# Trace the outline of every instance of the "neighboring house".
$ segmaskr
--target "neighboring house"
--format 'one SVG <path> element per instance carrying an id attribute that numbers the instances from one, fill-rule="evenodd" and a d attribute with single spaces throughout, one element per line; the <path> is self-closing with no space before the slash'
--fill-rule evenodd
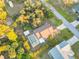
<path id="1" fill-rule="evenodd" d="M 78 3 L 79 1 L 79 0 L 63 0 L 64 4 L 66 5 L 75 4 L 73 3 Z"/>
<path id="2" fill-rule="evenodd" d="M 50 50 L 48 53 L 48 55 L 49 55 L 51 59 L 74 59 L 74 52 L 72 50 L 70 45 L 65 41 L 62 42 L 58 45 Z"/>
<path id="3" fill-rule="evenodd" d="M 79 4 L 76 5 L 72 8 L 73 12 L 78 13 L 79 15 Z"/>
<path id="4" fill-rule="evenodd" d="M 65 5 L 69 5 L 74 3 L 74 0 L 63 0 L 63 1 Z"/>
<path id="5" fill-rule="evenodd" d="M 0 55 L 0 59 L 5 59 L 3 55 Z"/>
<path id="6" fill-rule="evenodd" d="M 38 28 L 33 31 L 35 35 L 36 35 L 38 39 L 42 38 L 46 39 L 50 36 L 54 37 L 58 32 L 58 30 L 49 23 L 47 21 L 44 25 Z"/>

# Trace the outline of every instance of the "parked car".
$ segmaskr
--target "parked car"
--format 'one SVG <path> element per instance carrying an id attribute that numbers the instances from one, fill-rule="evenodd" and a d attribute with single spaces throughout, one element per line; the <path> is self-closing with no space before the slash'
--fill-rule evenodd
<path id="1" fill-rule="evenodd" d="M 14 6 L 12 1 L 6 0 L 10 7 L 13 8 Z"/>

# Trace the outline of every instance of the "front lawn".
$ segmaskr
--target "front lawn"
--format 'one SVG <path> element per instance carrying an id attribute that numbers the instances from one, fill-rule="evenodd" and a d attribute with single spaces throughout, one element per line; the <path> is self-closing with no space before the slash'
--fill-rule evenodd
<path id="1" fill-rule="evenodd" d="M 55 4 L 56 2 L 55 3 L 51 1 L 51 3 L 49 0 L 48 4 L 49 3 L 56 8 L 57 11 L 63 16 L 70 22 L 73 22 L 75 19 L 75 15 L 71 13 L 71 14 L 67 12 L 70 10 L 65 10 L 67 9 L 62 7 L 64 6 L 59 6 L 58 4 L 58 6 Z"/>
<path id="2" fill-rule="evenodd" d="M 48 20 L 52 22 L 50 23 L 52 23 L 56 26 L 58 26 L 62 24 L 62 21 L 60 20 L 55 17 L 52 18 Z"/>
<path id="3" fill-rule="evenodd" d="M 73 22 L 75 20 L 74 15 L 70 15 L 67 11 L 65 11 L 60 8 L 56 8 L 57 11 L 63 16 L 68 20 L 66 21 Z"/>
<path id="4" fill-rule="evenodd" d="M 60 31 L 62 32 L 57 36 L 56 37 L 55 39 L 59 41 L 59 42 L 63 42 L 62 41 L 70 39 L 73 35 L 73 34 L 70 30 L 66 29 Z"/>
<path id="5" fill-rule="evenodd" d="M 46 13 L 48 19 L 50 19 L 48 20 L 56 26 L 58 26 L 62 24 L 62 21 L 56 18 L 56 16 L 50 11 L 52 10 L 47 9 L 48 11 L 47 15 Z"/>
<path id="6" fill-rule="evenodd" d="M 79 29 L 79 25 L 78 24 L 76 28 L 77 28 L 78 31 Z"/>
<path id="7" fill-rule="evenodd" d="M 75 54 L 75 59 L 79 59 L 79 42 L 78 42 L 72 46 L 72 48 Z"/>

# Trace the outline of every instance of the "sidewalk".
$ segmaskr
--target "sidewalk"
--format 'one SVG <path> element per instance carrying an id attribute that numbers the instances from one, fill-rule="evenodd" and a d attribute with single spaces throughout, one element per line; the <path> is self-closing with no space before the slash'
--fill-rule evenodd
<path id="1" fill-rule="evenodd" d="M 61 24 L 61 25 L 57 27 L 57 29 L 62 30 L 66 28 L 68 28 L 63 24 Z M 75 21 L 71 23 L 75 28 L 78 24 L 79 26 L 79 22 L 75 20 Z"/>

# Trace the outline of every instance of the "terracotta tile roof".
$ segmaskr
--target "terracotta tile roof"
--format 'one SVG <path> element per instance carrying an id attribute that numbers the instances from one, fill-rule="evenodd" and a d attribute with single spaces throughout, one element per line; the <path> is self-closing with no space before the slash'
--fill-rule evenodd
<path id="1" fill-rule="evenodd" d="M 46 39 L 51 35 L 51 36 L 55 36 L 56 32 L 57 34 L 57 29 L 54 28 L 50 23 L 46 22 L 44 25 L 38 28 L 33 31 L 37 37 L 37 38 L 41 38 L 42 37 Z"/>
<path id="2" fill-rule="evenodd" d="M 47 21 L 44 25 L 34 30 L 34 33 L 40 32 L 44 30 L 45 29 L 46 29 L 51 26 Z"/>

